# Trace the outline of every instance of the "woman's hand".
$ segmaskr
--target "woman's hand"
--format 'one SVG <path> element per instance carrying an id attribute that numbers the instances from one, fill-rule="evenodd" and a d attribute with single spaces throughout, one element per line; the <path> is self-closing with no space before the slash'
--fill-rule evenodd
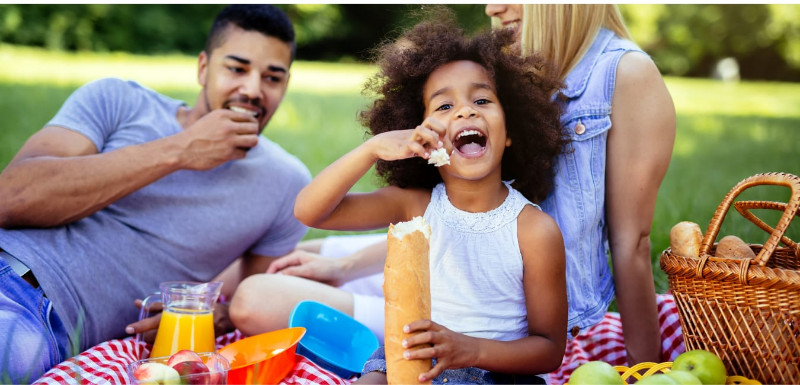
<path id="1" fill-rule="evenodd" d="M 303 250 L 298 249 L 283 257 L 279 258 L 272 262 L 266 272 L 270 274 L 274 273 L 295 276 L 312 280 L 334 286 L 339 286 L 347 282 L 342 276 L 342 268 L 340 259 L 323 257 L 318 254 Z"/>
<path id="2" fill-rule="evenodd" d="M 475 366 L 479 356 L 479 349 L 478 339 L 454 332 L 430 320 L 417 320 L 403 327 L 405 333 L 419 333 L 402 340 L 403 347 L 407 349 L 404 353 L 404 358 L 408 360 L 437 358 L 436 364 L 430 371 L 420 374 L 419 381 L 424 382 L 435 378 L 447 369 L 455 369 Z"/>
<path id="3" fill-rule="evenodd" d="M 440 148 L 444 145 L 442 139 L 446 133 L 446 128 L 441 122 L 431 117 L 427 117 L 420 125 L 413 129 L 405 130 L 390 131 L 379 134 L 369 140 L 376 144 L 375 155 L 380 159 L 388 161 L 406 159 L 416 156 L 429 159 L 431 151 Z"/>

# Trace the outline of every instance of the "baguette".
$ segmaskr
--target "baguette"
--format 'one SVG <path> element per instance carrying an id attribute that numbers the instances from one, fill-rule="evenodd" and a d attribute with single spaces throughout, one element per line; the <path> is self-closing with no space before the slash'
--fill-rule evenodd
<path id="1" fill-rule="evenodd" d="M 410 221 L 390 225 L 387 237 L 387 253 L 384 271 L 385 321 L 385 346 L 387 377 L 388 384 L 417 384 L 419 375 L 431 369 L 432 360 L 407 360 L 402 356 L 405 350 L 402 346 L 403 339 L 411 336 L 402 331 L 404 326 L 416 320 L 431 318 L 430 276 L 429 269 L 429 250 L 430 226 L 420 217 L 416 217 Z"/>

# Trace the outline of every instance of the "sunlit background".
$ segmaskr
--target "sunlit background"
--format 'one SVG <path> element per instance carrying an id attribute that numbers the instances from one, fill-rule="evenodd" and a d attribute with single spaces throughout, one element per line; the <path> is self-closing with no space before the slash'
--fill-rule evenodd
<path id="1" fill-rule="evenodd" d="M 652 232 L 653 264 L 658 292 L 666 291 L 665 277 L 658 266 L 658 254 L 669 245 L 668 231 L 677 221 L 692 220 L 705 229 L 721 199 L 737 182 L 755 173 L 777 171 L 800 174 L 800 17 L 800 4 L 621 5 L 620 9 L 636 42 L 651 55 L 664 76 L 679 117 L 672 162 L 660 190 Z M 1 5 L 0 15 L 0 168 L 5 167 L 27 138 L 48 122 L 71 92 L 85 82 L 109 76 L 131 79 L 193 105 L 199 89 L 196 79 L 197 56 L 220 5 L 101 4 Z M 298 49 L 287 96 L 264 134 L 298 156 L 314 174 L 363 141 L 365 129 L 357 123 L 357 113 L 370 102 L 370 96 L 361 94 L 363 82 L 375 72 L 370 62 L 370 49 L 416 22 L 428 6 L 412 5 L 315 4 L 285 5 L 279 5 L 288 13 L 296 28 Z M 751 243 L 762 243 L 768 235 L 733 212 L 725 221 L 718 238 L 732 233 Z M 490 27 L 481 4 L 452 5 L 463 28 L 473 31 Z M 768 188 L 746 194 L 747 199 L 787 200 L 787 189 Z M 354 188 L 359 191 L 371 190 L 380 183 L 368 175 Z M 800 240 L 800 226 L 792 225 L 790 238 Z M 323 236 L 332 232 L 311 229 L 308 237 Z M 762 213 L 773 224 L 777 219 L 776 213 Z"/>

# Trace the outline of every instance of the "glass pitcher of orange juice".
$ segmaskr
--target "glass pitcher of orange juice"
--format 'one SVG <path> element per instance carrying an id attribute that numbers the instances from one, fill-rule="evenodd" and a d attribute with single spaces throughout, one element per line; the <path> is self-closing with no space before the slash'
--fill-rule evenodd
<path id="1" fill-rule="evenodd" d="M 149 307 L 154 303 L 161 301 L 164 307 L 154 343 L 151 352 L 150 357 L 168 356 L 182 349 L 187 349 L 197 352 L 215 352 L 215 341 L 213 317 L 213 308 L 220 294 L 222 283 L 217 281 L 205 283 L 182 281 L 160 283 L 160 291 L 150 295 L 143 300 L 139 320 L 149 317 Z M 141 333 L 136 337 L 141 340 Z"/>

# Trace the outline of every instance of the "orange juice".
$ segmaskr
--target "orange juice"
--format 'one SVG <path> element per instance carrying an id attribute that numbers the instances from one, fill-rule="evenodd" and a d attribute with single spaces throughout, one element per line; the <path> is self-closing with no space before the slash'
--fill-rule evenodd
<path id="1" fill-rule="evenodd" d="M 155 341 L 150 356 L 154 357 L 169 356 L 182 349 L 187 349 L 198 352 L 215 352 L 215 342 L 213 316 L 212 311 L 200 311 L 177 308 L 167 308 L 162 314 Z"/>

